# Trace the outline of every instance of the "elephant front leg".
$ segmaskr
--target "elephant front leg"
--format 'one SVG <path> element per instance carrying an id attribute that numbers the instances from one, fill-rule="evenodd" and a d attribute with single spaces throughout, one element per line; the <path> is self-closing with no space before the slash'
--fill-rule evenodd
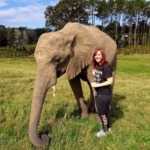
<path id="1" fill-rule="evenodd" d="M 80 117 L 83 118 L 87 118 L 89 117 L 88 110 L 87 106 L 85 102 L 82 89 L 81 84 L 79 77 L 76 77 L 70 80 L 69 81 L 71 87 L 75 97 L 77 101 L 79 112 Z"/>
<path id="2" fill-rule="evenodd" d="M 90 98 L 88 106 L 88 112 L 97 112 L 96 109 L 94 97 L 93 93 L 96 91 L 93 89 L 92 88 L 89 82 L 89 81 L 86 82 L 88 83 L 90 90 Z"/>

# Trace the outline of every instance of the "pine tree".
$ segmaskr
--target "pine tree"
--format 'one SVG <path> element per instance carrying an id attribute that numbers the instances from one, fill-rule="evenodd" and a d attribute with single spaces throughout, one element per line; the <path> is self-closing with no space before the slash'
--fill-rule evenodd
<path id="1" fill-rule="evenodd" d="M 69 22 L 78 22 L 86 24 L 88 24 L 88 13 L 86 11 L 86 4 L 85 0 L 62 0 L 55 6 L 48 6 L 46 9 L 45 13 L 46 23 L 46 27 L 48 27 L 53 30 L 58 30 L 64 27 L 65 24 Z"/>

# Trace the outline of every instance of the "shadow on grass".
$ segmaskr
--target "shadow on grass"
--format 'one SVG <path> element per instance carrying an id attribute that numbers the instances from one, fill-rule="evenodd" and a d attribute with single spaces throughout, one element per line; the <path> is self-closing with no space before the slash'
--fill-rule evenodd
<path id="1" fill-rule="evenodd" d="M 78 117 L 78 109 L 76 105 L 76 108 L 72 109 L 73 110 L 68 110 L 68 109 L 70 106 L 71 105 L 66 103 L 61 107 L 59 107 L 59 108 L 55 113 L 56 120 L 64 118 L 66 119 L 70 119 L 76 117 Z"/>
<path id="2" fill-rule="evenodd" d="M 110 121 L 113 123 L 116 119 L 119 119 L 123 117 L 124 115 L 122 109 L 119 104 L 119 102 L 124 100 L 126 97 L 123 95 L 113 94 L 113 99 L 111 104 L 112 108 L 109 113 L 110 119 L 113 118 L 114 121 Z M 71 112 L 68 112 L 66 108 L 69 107 L 69 104 L 65 103 L 67 104 L 63 104 L 63 106 L 59 108 L 55 114 L 56 120 L 59 119 L 64 118 L 68 119 L 75 118 L 80 118 L 80 113 L 82 112 L 78 111 L 77 105 Z M 93 109 L 89 111 L 89 114 L 96 113 L 97 113 L 95 109 L 94 104 L 92 105 L 91 103 L 91 106 L 94 106 L 90 108 L 92 108 Z M 86 105 L 87 103 L 88 108 L 89 106 L 88 102 L 91 100 L 87 100 Z"/>
<path id="3" fill-rule="evenodd" d="M 124 114 L 121 107 L 120 108 L 119 102 L 124 100 L 127 98 L 123 95 L 113 94 L 113 98 L 110 105 L 112 106 L 108 108 L 107 113 L 108 117 L 110 121 L 111 126 L 117 119 L 123 118 Z M 96 110 L 94 106 L 94 103 L 93 102 L 88 104 L 89 109 L 89 113 L 92 114 L 92 113 L 97 114 Z M 98 122 L 101 122 L 99 118 L 98 117 Z M 90 102 L 90 99 L 87 100 Z"/>
<path id="4" fill-rule="evenodd" d="M 110 115 L 109 119 L 110 117 L 110 123 L 111 125 L 117 120 L 121 118 L 123 118 L 124 114 L 121 107 L 120 108 L 119 102 L 124 100 L 127 98 L 123 95 L 113 94 L 113 99 L 111 103 L 112 107 L 112 112 L 109 113 L 113 115 Z"/>

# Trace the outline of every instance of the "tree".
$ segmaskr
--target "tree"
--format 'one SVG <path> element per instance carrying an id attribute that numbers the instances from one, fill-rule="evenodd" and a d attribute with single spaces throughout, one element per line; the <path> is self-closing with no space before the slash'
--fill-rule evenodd
<path id="1" fill-rule="evenodd" d="M 7 34 L 6 27 L 2 25 L 0 25 L 0 46 L 6 46 L 7 44 Z"/>
<path id="2" fill-rule="evenodd" d="M 28 39 L 27 28 L 25 27 L 20 27 L 18 28 L 14 28 L 14 35 L 15 39 L 13 43 L 14 44 L 18 46 L 21 45 L 25 46 L 24 45 L 28 44 Z"/>
<path id="3" fill-rule="evenodd" d="M 7 28 L 7 44 L 10 46 L 12 46 L 13 42 L 14 44 L 15 39 L 15 35 L 14 28 Z"/>
<path id="4" fill-rule="evenodd" d="M 146 5 L 145 0 L 135 0 L 134 3 L 135 8 L 134 9 L 134 22 L 135 26 L 134 31 L 134 46 L 137 46 L 139 43 L 139 22 L 141 15 L 143 12 L 146 6 L 145 3 Z"/>
<path id="5" fill-rule="evenodd" d="M 142 30 L 143 28 L 142 33 L 142 44 L 145 45 L 146 45 L 148 41 L 149 44 L 149 40 L 146 39 L 150 39 L 148 37 L 150 36 L 150 32 L 148 32 L 148 26 L 150 26 L 150 20 L 149 22 L 150 18 L 150 2 L 146 2 L 146 5 L 144 6 L 146 6 L 144 10 L 143 11 L 143 19 L 141 23 L 140 23 Z"/>
<path id="6" fill-rule="evenodd" d="M 114 10 L 115 22 L 115 41 L 117 41 L 118 35 L 118 30 L 117 32 L 118 26 L 118 25 L 120 22 L 121 15 L 124 11 L 126 2 L 125 0 L 115 0 L 115 4 L 113 10 Z"/>
<path id="7" fill-rule="evenodd" d="M 33 44 L 37 42 L 37 35 L 35 31 L 36 30 L 31 29 L 27 29 L 28 43 L 29 44 Z"/>
<path id="8" fill-rule="evenodd" d="M 139 21 L 141 16 L 143 12 L 146 7 L 146 1 L 144 0 L 129 0 L 131 1 L 127 1 L 127 7 L 129 19 L 130 32 L 129 33 L 129 45 L 130 45 L 132 38 L 130 37 L 133 37 L 134 41 L 134 46 L 137 46 L 139 43 Z M 133 30 L 134 36 L 132 36 L 132 28 L 134 25 L 134 32 Z"/>
<path id="9" fill-rule="evenodd" d="M 134 9 L 134 5 L 132 0 L 128 1 L 127 0 L 126 8 L 127 6 L 127 10 L 126 15 L 127 13 L 127 18 L 125 19 L 128 19 L 129 29 L 129 35 L 128 40 L 129 48 L 131 46 L 132 42 L 132 31 L 133 19 Z"/>
<path id="10" fill-rule="evenodd" d="M 37 37 L 38 38 L 39 38 L 41 34 L 48 32 L 52 31 L 51 30 L 47 30 L 47 28 L 36 28 L 35 30 Z"/>
<path id="11" fill-rule="evenodd" d="M 95 25 L 95 15 L 97 14 L 96 10 L 96 6 L 97 0 L 86 0 L 87 10 L 88 13 L 91 17 L 92 15 L 92 25 Z"/>
<path id="12" fill-rule="evenodd" d="M 45 13 L 46 23 L 46 27 L 48 27 L 53 30 L 58 30 L 64 27 L 65 24 L 69 22 L 78 22 L 86 24 L 88 24 L 88 13 L 86 11 L 86 4 L 85 0 L 62 0 L 55 6 L 48 6 L 46 9 Z"/>
<path id="13" fill-rule="evenodd" d="M 96 6 L 97 15 L 96 16 L 100 19 L 102 23 L 101 22 L 102 27 L 102 31 L 104 31 L 105 21 L 107 23 L 106 19 L 108 19 L 109 11 L 107 8 L 108 6 L 108 4 L 106 0 L 100 0 L 102 1 L 97 1 L 97 8 Z"/>

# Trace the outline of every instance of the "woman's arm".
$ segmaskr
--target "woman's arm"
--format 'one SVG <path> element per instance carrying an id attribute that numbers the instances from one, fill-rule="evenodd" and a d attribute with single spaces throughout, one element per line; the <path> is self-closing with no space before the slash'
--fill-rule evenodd
<path id="1" fill-rule="evenodd" d="M 92 82 L 91 85 L 93 87 L 101 87 L 109 85 L 112 85 L 113 83 L 113 77 L 109 77 L 109 79 L 108 77 L 106 81 L 102 83 L 98 83 Z"/>

